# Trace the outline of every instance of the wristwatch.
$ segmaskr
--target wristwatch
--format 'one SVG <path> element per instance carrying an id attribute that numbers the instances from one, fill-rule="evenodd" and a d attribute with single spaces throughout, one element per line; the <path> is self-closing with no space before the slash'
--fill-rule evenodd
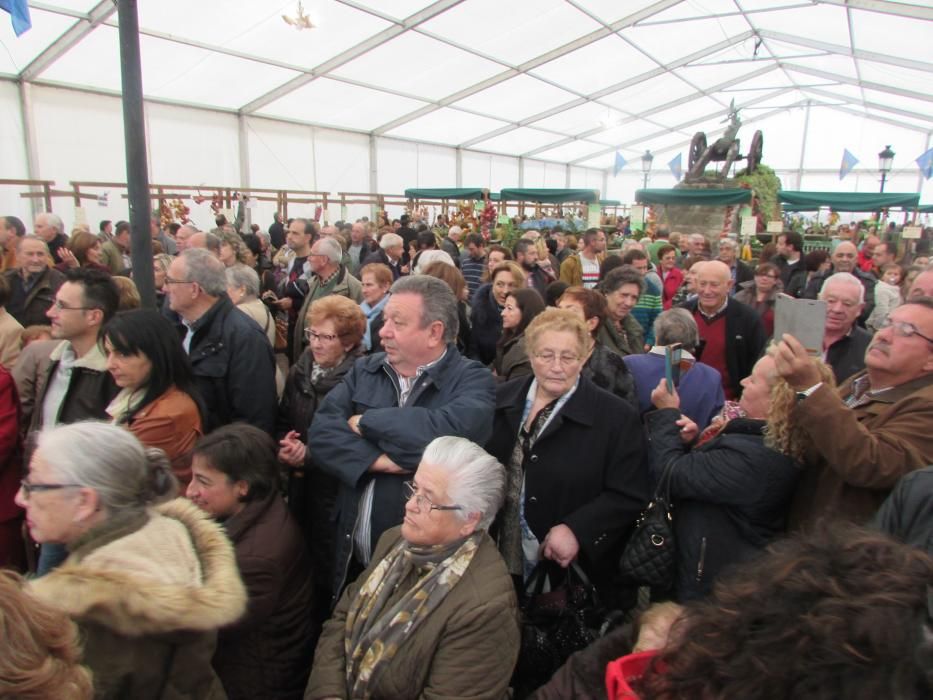
<path id="1" fill-rule="evenodd" d="M 814 392 L 820 387 L 821 387 L 823 383 L 822 381 L 804 390 L 796 392 L 796 398 L 798 402 L 803 400 L 810 396 Z"/>

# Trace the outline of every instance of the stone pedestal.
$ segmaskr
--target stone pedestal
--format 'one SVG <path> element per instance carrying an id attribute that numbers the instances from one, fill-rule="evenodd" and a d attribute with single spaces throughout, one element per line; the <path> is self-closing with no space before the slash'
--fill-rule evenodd
<path id="1" fill-rule="evenodd" d="M 740 205 L 713 206 L 667 205 L 652 205 L 657 225 L 666 227 L 672 232 L 680 232 L 684 234 L 700 233 L 708 238 L 715 249 L 716 242 L 723 234 L 738 233 L 740 226 L 738 215 Z M 723 180 L 710 178 L 693 182 L 680 184 L 674 189 L 734 189 L 740 186 L 733 178 Z"/>

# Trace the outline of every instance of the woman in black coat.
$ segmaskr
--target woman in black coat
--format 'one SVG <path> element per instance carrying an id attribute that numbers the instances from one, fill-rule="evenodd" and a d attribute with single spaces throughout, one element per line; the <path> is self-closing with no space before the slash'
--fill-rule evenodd
<path id="1" fill-rule="evenodd" d="M 334 527 L 330 520 L 338 487 L 336 479 L 317 468 L 313 462 L 314 445 L 305 445 L 309 427 L 317 410 L 327 393 L 340 383 L 360 354 L 366 318 L 359 306 L 348 298 L 331 295 L 317 300 L 311 304 L 308 314 L 309 345 L 289 372 L 278 413 L 276 434 L 280 441 L 278 458 L 288 469 L 287 487 L 289 508 L 302 530 L 311 553 L 316 613 L 320 615 L 319 623 L 324 621 L 330 608 L 334 553 Z"/>
<path id="2" fill-rule="evenodd" d="M 565 568 L 576 559 L 606 598 L 620 592 L 610 584 L 623 543 L 649 497 L 649 475 L 644 463 L 642 428 L 635 408 L 579 376 L 590 344 L 588 328 L 574 312 L 548 308 L 527 327 L 525 337 L 534 375 L 498 385 L 493 434 L 486 449 L 507 467 L 507 498 L 498 520 L 498 543 L 511 573 L 520 579 L 527 577 L 541 556 Z"/>
<path id="3" fill-rule="evenodd" d="M 670 491 L 673 507 L 677 563 L 674 594 L 679 603 L 709 595 L 717 577 L 727 567 L 754 557 L 775 537 L 784 532 L 787 510 L 801 470 L 799 461 L 806 448 L 805 434 L 793 419 L 795 392 L 777 375 L 772 357 L 766 356 L 757 362 L 751 375 L 741 381 L 744 391 L 731 419 L 715 420 L 689 449 L 698 431 L 696 424 L 680 414 L 678 394 L 668 394 L 663 378 L 652 394 L 652 403 L 659 409 L 645 414 L 655 479 L 659 479 L 666 466 L 671 465 Z M 833 383 L 831 371 L 822 364 L 823 381 Z"/>
<path id="4" fill-rule="evenodd" d="M 487 366 L 495 359 L 498 341 L 502 332 L 502 320 L 501 313 L 510 291 L 525 287 L 525 278 L 521 267 L 510 261 L 505 261 L 494 268 L 490 276 L 491 281 L 478 288 L 474 294 L 470 320 L 471 334 L 469 356 Z"/>

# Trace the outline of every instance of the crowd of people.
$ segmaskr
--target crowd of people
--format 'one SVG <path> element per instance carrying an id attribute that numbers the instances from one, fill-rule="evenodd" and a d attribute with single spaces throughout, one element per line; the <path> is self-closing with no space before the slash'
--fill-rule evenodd
<path id="1" fill-rule="evenodd" d="M 103 221 L 96 233 L 79 228 L 67 236 L 59 216 L 38 215 L 31 234 L 15 216 L 0 220 L 0 569 L 0 698 L 505 698 L 518 689 L 537 698 L 827 697 L 929 697 L 933 690 L 933 558 L 933 270 L 918 258 L 899 261 L 896 241 L 844 229 L 831 251 L 805 252 L 801 235 L 785 231 L 752 267 L 734 239 L 658 231 L 608 252 L 606 231 L 527 230 L 506 246 L 440 219 L 432 225 L 411 216 L 330 225 L 277 215 L 268 230 L 239 231 L 220 216 L 212 231 L 151 221 L 156 306 L 143 305 L 133 282 L 128 223 Z M 571 566 L 597 590 L 606 634 L 568 659 L 541 688 L 521 679 L 524 611 L 532 578 L 559 591 Z M 618 562 L 660 481 L 672 504 L 675 551 L 670 584 L 648 587 L 625 577 Z M 774 306 L 778 293 L 826 301 L 822 354 L 814 358 L 793 335 L 774 336 Z"/>

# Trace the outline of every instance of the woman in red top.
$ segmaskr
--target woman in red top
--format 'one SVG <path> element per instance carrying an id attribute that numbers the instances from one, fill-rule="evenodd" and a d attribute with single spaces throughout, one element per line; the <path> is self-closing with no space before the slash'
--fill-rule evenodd
<path id="1" fill-rule="evenodd" d="M 684 279 L 683 271 L 676 267 L 677 253 L 673 245 L 663 245 L 658 250 L 659 270 L 663 285 L 662 301 L 663 309 L 667 310 L 671 308 L 673 303 L 673 298 L 683 283 Z"/>

